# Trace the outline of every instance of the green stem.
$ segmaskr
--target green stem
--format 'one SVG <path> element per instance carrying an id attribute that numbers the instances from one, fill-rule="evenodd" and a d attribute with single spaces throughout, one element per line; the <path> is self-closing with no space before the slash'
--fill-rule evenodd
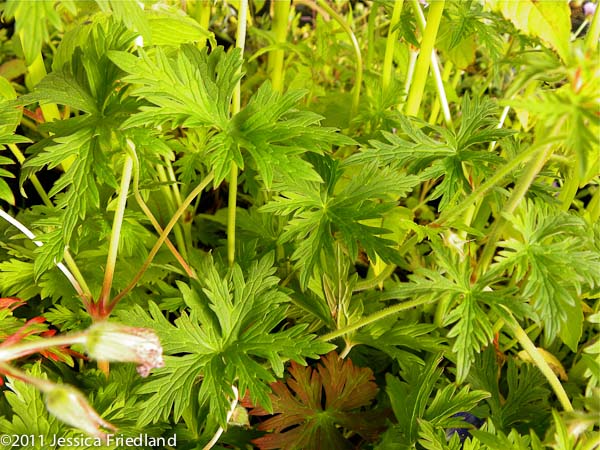
<path id="1" fill-rule="evenodd" d="M 565 411 L 573 411 L 573 408 L 567 395 L 562 385 L 557 377 L 542 355 L 527 334 L 511 315 L 511 320 L 505 323 L 524 349 L 532 359 L 535 364 L 548 381 L 562 406 Z"/>
<path id="2" fill-rule="evenodd" d="M 592 52 L 595 52 L 598 47 L 598 41 L 600 37 L 600 8 L 597 6 L 590 27 L 586 36 L 585 43 L 586 47 Z"/>
<path id="3" fill-rule="evenodd" d="M 133 142 L 128 141 L 128 145 L 131 152 L 134 164 L 133 175 L 133 190 L 136 201 L 141 209 L 159 234 L 164 233 L 162 228 L 143 199 L 139 190 L 139 163 Z M 166 245 L 182 267 L 188 276 L 197 280 L 197 276 L 178 251 L 173 244 L 167 237 L 166 241 Z"/>
<path id="4" fill-rule="evenodd" d="M 66 247 L 63 254 L 64 261 L 67 267 L 69 268 L 73 275 L 80 285 L 87 301 L 90 302 L 93 296 L 89 287 L 71 254 Z"/>
<path id="5" fill-rule="evenodd" d="M 132 174 L 133 160 L 130 156 L 126 156 L 125 162 L 123 168 L 121 183 L 117 201 L 117 208 L 114 216 L 108 253 L 103 283 L 99 301 L 101 305 L 100 312 L 100 317 L 105 317 L 104 312 L 108 303 L 114 275 L 122 224 L 124 216 L 128 193 L 130 183 Z"/>
<path id="6" fill-rule="evenodd" d="M 350 38 L 355 53 L 356 63 L 355 80 L 353 90 L 353 97 L 350 115 L 350 122 L 354 117 L 358 110 L 360 100 L 360 96 L 363 74 L 363 62 L 360 47 L 357 39 L 349 24 L 324 0 L 318 0 L 318 4 L 330 15 L 334 18 Z"/>
<path id="7" fill-rule="evenodd" d="M 366 58 L 366 67 L 372 67 L 373 60 L 375 47 L 375 24 L 378 12 L 378 3 L 372 3 L 368 18 L 367 29 L 367 42 L 368 42 Z"/>
<path id="8" fill-rule="evenodd" d="M 54 206 L 40 182 L 36 175 L 34 174 L 29 177 L 36 191 L 43 202 L 47 206 L 53 208 Z M 25 160 L 25 157 L 18 147 L 14 144 L 7 144 L 10 150 L 20 164 L 22 165 Z"/>
<path id="9" fill-rule="evenodd" d="M 148 268 L 162 245 L 166 240 L 170 232 L 186 209 L 194 200 L 212 181 L 214 177 L 214 172 L 211 172 L 204 178 L 198 186 L 191 191 L 171 219 L 165 228 L 157 241 L 151 250 L 148 256 L 140 269 L 126 288 L 114 297 L 110 302 L 108 306 L 107 314 L 110 313 L 121 299 L 134 288 L 145 272 Z"/>
<path id="10" fill-rule="evenodd" d="M 424 298 L 422 299 L 417 299 L 394 305 L 372 314 L 361 319 L 345 327 L 320 336 L 320 339 L 324 341 L 330 341 L 334 339 L 345 335 L 367 325 L 378 321 L 405 310 L 429 303 L 436 300 L 429 298 Z"/>
<path id="11" fill-rule="evenodd" d="M 577 194 L 579 186 L 579 178 L 577 175 L 576 171 L 571 168 L 567 168 L 565 171 L 565 179 L 562 186 L 561 191 L 558 197 L 561 203 L 561 209 L 564 211 L 568 211 L 572 204 Z"/>
<path id="12" fill-rule="evenodd" d="M 0 217 L 12 225 L 20 231 L 38 247 L 44 246 L 42 242 L 36 239 L 35 235 L 22 223 L 5 212 L 4 210 L 0 209 Z M 75 277 L 64 264 L 55 260 L 54 263 L 60 271 L 64 274 L 80 297 L 85 301 L 86 297 L 86 294 Z"/>
<path id="13" fill-rule="evenodd" d="M 395 0 L 387 38 L 384 59 L 382 77 L 382 87 L 385 92 L 388 88 L 393 77 L 393 63 L 395 46 L 398 39 L 398 31 L 397 26 L 400 20 L 404 0 Z M 369 42 L 369 47 L 371 47 L 373 43 Z"/>
<path id="14" fill-rule="evenodd" d="M 590 201 L 586 208 L 589 214 L 591 223 L 597 222 L 600 218 L 600 186 L 597 186 L 595 191 L 592 196 Z"/>
<path id="15" fill-rule="evenodd" d="M 28 67 L 29 80 L 31 87 L 36 86 L 47 74 L 42 53 L 39 53 L 32 63 Z M 55 120 L 60 120 L 60 113 L 56 104 L 52 103 L 47 103 L 49 104 L 40 105 L 45 121 L 48 122 Z"/>
<path id="16" fill-rule="evenodd" d="M 280 0 L 273 3 L 273 10 L 272 29 L 274 33 L 275 40 L 277 44 L 284 44 L 287 38 L 289 14 L 290 14 L 290 1 L 286 0 Z M 285 53 L 283 47 L 270 51 L 268 58 L 268 64 L 267 68 L 274 91 L 283 92 L 283 82 L 285 78 L 284 73 L 284 59 Z"/>
<path id="17" fill-rule="evenodd" d="M 444 82 L 449 76 L 453 64 L 449 61 L 447 62 L 448 70 L 444 69 L 445 79 L 441 74 L 439 61 L 436 53 L 434 49 L 431 50 L 431 66 L 438 94 L 438 101 L 435 105 L 441 106 L 445 122 L 449 129 L 453 130 L 454 126 L 449 107 L 449 105 L 445 91 Z M 427 28 L 426 20 L 422 10 L 417 0 L 413 0 L 412 5 L 417 17 L 417 25 L 421 33 L 424 33 Z"/>
<path id="18" fill-rule="evenodd" d="M 228 207 L 227 236 L 227 243 L 228 261 L 230 265 L 234 265 L 235 257 L 236 226 L 237 191 L 238 185 L 238 168 L 235 162 L 231 163 L 229 184 Z M 240 0 L 240 7 L 238 13 L 238 26 L 236 36 L 236 48 L 241 49 L 242 56 L 245 48 L 247 17 L 248 0 Z M 233 95 L 232 102 L 231 111 L 232 117 L 241 110 L 241 78 L 236 84 Z"/>
<path id="19" fill-rule="evenodd" d="M 358 282 L 352 292 L 359 292 L 373 288 L 377 287 L 381 283 L 391 275 L 392 275 L 397 266 L 393 264 L 388 264 L 378 275 L 372 278 L 368 279 Z"/>
<path id="20" fill-rule="evenodd" d="M 197 0 L 195 5 L 194 12 L 194 17 L 203 28 L 207 30 L 209 29 L 211 12 L 212 0 Z M 206 40 L 199 43 L 200 48 L 206 46 Z"/>
<path id="21" fill-rule="evenodd" d="M 169 215 L 172 215 L 176 211 L 177 207 L 173 192 L 167 185 L 173 182 L 168 178 L 163 166 L 159 164 L 155 166 L 159 178 L 162 183 L 160 189 L 165 201 Z M 178 248 L 184 258 L 187 258 L 187 249 L 182 230 L 181 223 L 177 223 L 173 231 L 174 231 L 175 240 Z"/>
<path id="22" fill-rule="evenodd" d="M 416 63 L 415 72 L 408 96 L 406 105 L 405 114 L 411 116 L 417 116 L 420 106 L 424 91 L 431 60 L 431 57 L 445 4 L 445 0 L 439 0 L 431 3 L 426 25 L 420 47 L 420 51 Z"/>
<path id="23" fill-rule="evenodd" d="M 547 143 L 534 158 L 530 160 L 521 176 L 517 182 L 508 201 L 504 206 L 501 214 L 495 222 L 488 236 L 487 242 L 483 250 L 478 266 L 479 273 L 482 274 L 488 267 L 495 253 L 497 243 L 503 232 L 506 224 L 505 215 L 509 215 L 513 213 L 524 198 L 531 185 L 546 163 L 554 149 L 553 143 Z M 550 135 L 554 136 L 558 130 L 562 127 L 564 120 L 560 120 L 556 125 L 553 131 Z"/>
<path id="24" fill-rule="evenodd" d="M 85 333 L 78 333 L 69 335 L 48 337 L 33 341 L 22 342 L 4 347 L 0 347 L 0 362 L 6 362 L 20 358 L 40 351 L 47 348 L 54 347 L 77 344 L 81 344 L 85 343 L 86 339 Z"/>
<path id="25" fill-rule="evenodd" d="M 481 198 L 486 194 L 503 179 L 515 170 L 520 165 L 529 159 L 543 148 L 565 138 L 560 136 L 555 136 L 536 144 L 534 144 L 510 160 L 504 165 L 497 169 L 489 179 L 475 190 L 454 208 L 450 208 L 443 212 L 435 222 L 438 226 L 451 221 L 457 216 L 461 215 L 463 211 L 473 203 Z"/>
<path id="26" fill-rule="evenodd" d="M 0 373 L 2 374 L 21 381 L 31 385 L 35 387 L 42 392 L 47 392 L 54 388 L 55 384 L 47 380 L 40 378 L 32 376 L 22 371 L 15 368 L 8 364 L 0 362 Z"/>

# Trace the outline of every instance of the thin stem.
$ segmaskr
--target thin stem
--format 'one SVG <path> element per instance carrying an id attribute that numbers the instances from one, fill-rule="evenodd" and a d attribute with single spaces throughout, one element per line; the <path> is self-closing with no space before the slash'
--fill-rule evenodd
<path id="1" fill-rule="evenodd" d="M 497 243 L 504 230 L 506 223 L 505 215 L 509 215 L 513 213 L 521 202 L 535 179 L 546 163 L 554 148 L 553 143 L 547 143 L 541 150 L 526 166 L 525 170 L 516 184 L 509 199 L 503 208 L 502 213 L 495 222 L 488 236 L 487 242 L 484 248 L 478 266 L 480 274 L 486 270 L 494 255 Z M 562 127 L 564 120 L 560 120 L 549 135 L 554 136 L 558 130 Z"/>
<path id="2" fill-rule="evenodd" d="M 175 213 L 159 237 L 142 266 L 127 287 L 113 298 L 108 305 L 107 314 L 110 313 L 121 299 L 134 288 L 145 272 L 148 268 L 162 245 L 166 240 L 168 235 L 177 222 L 177 221 L 186 209 L 194 200 L 212 181 L 214 177 L 214 173 L 212 172 L 205 177 L 197 187 L 192 190 Z"/>
<path id="3" fill-rule="evenodd" d="M 378 10 L 378 3 L 374 2 L 370 8 L 368 19 L 367 28 L 367 42 L 368 42 L 366 58 L 366 67 L 372 67 L 372 63 L 374 54 L 375 46 L 375 22 L 377 18 Z"/>
<path id="4" fill-rule="evenodd" d="M 402 311 L 435 301 L 435 299 L 427 298 L 422 299 L 417 299 L 394 305 L 372 314 L 361 319 L 345 327 L 320 336 L 320 339 L 324 341 L 330 341 L 334 339 L 345 335 L 367 325 L 378 321 Z"/>
<path id="5" fill-rule="evenodd" d="M 88 302 L 91 302 L 93 296 L 89 287 L 74 259 L 67 248 L 64 249 L 63 256 L 66 265 L 72 273 L 74 277 L 80 285 L 85 295 Z"/>
<path id="6" fill-rule="evenodd" d="M 414 74 L 419 53 L 418 49 L 409 44 L 409 60 L 406 73 L 405 79 L 404 92 L 407 93 L 409 92 L 411 87 Z"/>
<path id="7" fill-rule="evenodd" d="M 435 222 L 436 225 L 441 225 L 450 221 L 460 214 L 473 203 L 485 195 L 504 178 L 514 171 L 518 166 L 528 160 L 544 147 L 565 138 L 560 136 L 555 136 L 536 144 L 534 144 L 509 161 L 504 165 L 498 168 L 495 172 L 486 182 L 481 185 L 468 196 L 458 205 L 454 208 L 449 208 L 443 212 Z"/>
<path id="8" fill-rule="evenodd" d="M 272 29 L 274 34 L 276 44 L 284 44 L 287 38 L 289 14 L 291 5 L 289 0 L 280 0 L 272 3 L 273 12 Z M 285 53 L 283 48 L 278 48 L 270 52 L 268 56 L 268 64 L 267 68 L 271 81 L 273 89 L 279 92 L 283 92 L 283 82 L 285 78 L 284 73 L 284 59 Z"/>
<path id="9" fill-rule="evenodd" d="M 386 279 L 393 273 L 397 266 L 393 264 L 389 264 L 375 277 L 358 282 L 352 292 L 358 292 L 370 289 L 376 287 Z"/>
<path id="10" fill-rule="evenodd" d="M 0 210 L 0 218 L 2 218 L 18 229 L 38 247 L 44 246 L 42 242 L 37 240 L 34 234 L 24 225 L 1 209 Z M 82 288 L 77 280 L 66 266 L 60 262 L 53 261 L 54 263 L 60 271 L 64 274 L 80 297 L 84 299 L 86 298 L 86 292 Z"/>
<path id="11" fill-rule="evenodd" d="M 163 184 L 160 188 L 165 200 L 169 214 L 172 215 L 181 202 L 180 200 L 177 206 L 173 192 L 166 184 L 172 181 L 168 178 L 163 166 L 159 164 L 156 167 L 159 178 Z M 177 243 L 178 248 L 184 259 L 187 258 L 187 249 L 182 230 L 181 223 L 177 223 L 174 229 L 175 240 Z"/>
<path id="12" fill-rule="evenodd" d="M 450 111 L 446 93 L 445 94 L 444 79 L 441 73 L 439 61 L 435 49 L 432 49 L 431 54 L 431 66 L 438 94 L 438 100 L 443 112 L 445 122 L 449 129 L 455 129 Z M 427 28 L 427 23 L 423 12 L 417 0 L 413 0 L 413 8 L 417 16 L 417 24 L 421 32 L 424 33 Z M 451 69 L 452 63 L 448 61 L 447 64 Z M 449 75 L 449 70 L 446 76 L 446 80 Z"/>
<path id="13" fill-rule="evenodd" d="M 101 305 L 100 314 L 103 315 L 104 308 L 108 303 L 113 279 L 119 244 L 122 224 L 124 216 L 128 193 L 132 174 L 133 162 L 132 157 L 127 154 L 123 169 L 120 190 L 118 195 L 117 208 L 114 216 L 108 253 L 102 289 L 99 300 Z"/>
<path id="14" fill-rule="evenodd" d="M 431 3 L 426 25 L 420 47 L 420 51 L 416 61 L 415 74 L 409 92 L 405 111 L 406 115 L 415 116 L 418 114 L 425 87 L 431 59 L 431 55 L 433 50 L 445 3 L 445 0 L 440 0 Z"/>
<path id="15" fill-rule="evenodd" d="M 363 62 L 360 47 L 357 39 L 349 24 L 324 0 L 318 0 L 318 4 L 330 15 L 334 18 L 350 38 L 355 53 L 356 63 L 355 80 L 353 90 L 353 97 L 350 115 L 350 121 L 353 119 L 358 110 L 360 100 L 360 96 L 363 74 Z"/>
<path id="16" fill-rule="evenodd" d="M 49 337 L 34 341 L 23 342 L 5 347 L 0 346 L 0 362 L 7 362 L 34 353 L 36 353 L 46 348 L 85 343 L 86 339 L 85 333 L 78 333 L 69 335 Z"/>
<path id="17" fill-rule="evenodd" d="M 134 196 L 139 207 L 144 213 L 158 233 L 162 234 L 163 230 L 148 206 L 144 201 L 139 190 L 139 163 L 133 142 L 128 141 L 128 145 L 133 157 L 134 166 L 133 175 L 133 188 Z M 168 248 L 190 278 L 197 279 L 197 276 L 191 267 L 189 266 L 170 240 L 167 238 L 165 242 Z"/>
<path id="18" fill-rule="evenodd" d="M 530 339 L 528 335 L 511 315 L 511 319 L 506 324 L 520 344 L 532 359 L 535 364 L 546 378 L 551 386 L 560 403 L 565 411 L 573 411 L 573 408 L 569 399 L 561 383 L 551 368 L 535 345 Z"/>
<path id="19" fill-rule="evenodd" d="M 20 370 L 15 368 L 8 364 L 0 362 L 0 373 L 2 374 L 32 385 L 42 392 L 47 392 L 54 388 L 55 384 L 47 380 L 40 378 L 32 376 Z"/>
<path id="20" fill-rule="evenodd" d="M 600 7 L 596 7 L 592 21 L 585 40 L 585 45 L 591 52 L 595 52 L 598 47 L 598 41 L 600 37 Z"/>
<path id="21" fill-rule="evenodd" d="M 235 385 L 231 385 L 232 389 L 234 393 L 234 399 L 233 399 L 229 410 L 226 417 L 226 422 L 228 423 L 233 415 L 234 411 L 237 406 L 239 394 L 238 390 Z M 219 427 L 219 428 L 213 437 L 206 445 L 202 450 L 210 450 L 218 441 L 220 437 L 224 431 L 223 427 Z"/>
<path id="22" fill-rule="evenodd" d="M 393 77 L 393 61 L 395 46 L 398 39 L 398 31 L 397 26 L 400 20 L 404 0 L 396 0 L 394 6 L 386 43 L 382 75 L 382 87 L 385 92 L 388 88 Z M 374 43 L 369 42 L 369 47 L 373 46 Z"/>
<path id="23" fill-rule="evenodd" d="M 228 261 L 231 266 L 235 261 L 236 225 L 237 193 L 238 183 L 238 167 L 232 160 L 230 172 L 228 202 L 227 240 Z M 239 48 L 243 54 L 245 48 L 248 0 L 240 0 L 240 7 L 238 13 L 238 26 L 236 36 L 236 48 Z M 241 106 L 241 78 L 236 84 L 233 94 L 231 109 L 232 116 L 240 112 Z"/>
<path id="24" fill-rule="evenodd" d="M 36 191 L 44 204 L 49 207 L 54 207 L 45 190 L 41 184 L 35 173 L 29 177 Z M 10 151 L 21 165 L 25 161 L 25 157 L 16 144 L 8 144 Z"/>

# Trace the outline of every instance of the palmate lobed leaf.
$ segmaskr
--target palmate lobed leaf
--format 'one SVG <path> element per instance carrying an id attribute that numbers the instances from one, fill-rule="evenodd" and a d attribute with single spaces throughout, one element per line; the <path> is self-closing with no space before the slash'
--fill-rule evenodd
<path id="1" fill-rule="evenodd" d="M 350 359 L 343 360 L 334 351 L 322 358 L 316 368 L 303 367 L 293 361 L 288 371 L 290 375 L 285 382 L 279 381 L 271 385 L 273 392 L 270 396 L 274 415 L 260 424 L 259 429 L 271 432 L 253 441 L 260 449 L 282 449 L 287 450 L 303 448 L 320 449 L 337 449 L 352 448 L 350 442 L 345 439 L 339 427 L 348 431 L 355 431 L 368 438 L 381 425 L 376 423 L 368 423 L 369 413 L 362 413 L 356 410 L 370 405 L 378 390 L 371 369 L 356 367 Z M 255 407 L 250 411 L 250 415 L 265 416 L 271 414 L 262 407 Z"/>
<path id="2" fill-rule="evenodd" d="M 248 390 L 253 401 L 270 410 L 269 384 L 283 374 L 283 362 L 290 359 L 300 364 L 305 364 L 305 358 L 313 358 L 332 349 L 332 345 L 316 340 L 314 335 L 306 333 L 306 323 L 276 331 L 276 327 L 285 319 L 287 296 L 276 287 L 279 279 L 274 276 L 273 255 L 268 255 L 254 262 L 245 277 L 237 264 L 223 278 L 211 262 L 205 269 L 206 275 L 200 287 L 195 282 L 189 287 L 180 282 L 179 287 L 192 315 L 184 313 L 171 324 L 155 304 L 150 302 L 150 315 L 138 305 L 134 310 L 120 313 L 121 320 L 153 328 L 160 336 L 166 355 L 179 355 L 165 358 L 165 368 L 156 371 L 156 375 L 139 389 L 138 394 L 148 394 L 144 410 L 139 419 L 140 425 L 167 419 L 171 413 L 178 420 L 193 400 L 190 396 L 191 387 L 202 377 L 198 398 L 200 404 L 210 404 L 211 416 L 223 426 L 233 393 L 231 385 L 235 385 L 241 393 Z"/>
<path id="3" fill-rule="evenodd" d="M 387 262 L 393 261 L 396 255 L 393 249 L 394 242 L 381 236 L 390 232 L 382 228 L 368 225 L 362 222 L 368 219 L 381 218 L 383 213 L 393 208 L 396 203 L 396 198 L 404 196 L 420 181 L 416 176 L 404 176 L 386 168 L 380 169 L 373 163 L 366 165 L 355 165 L 354 170 L 361 170 L 361 176 L 351 178 L 346 184 L 339 182 L 343 172 L 334 160 L 324 156 L 321 161 L 316 158 L 317 164 L 322 164 L 318 174 L 325 180 L 322 184 L 304 182 L 284 183 L 278 187 L 281 191 L 281 195 L 260 209 L 280 215 L 294 214 L 280 238 L 280 242 L 298 242 L 292 257 L 300 269 L 300 281 L 302 286 L 306 286 L 319 262 L 322 253 L 332 256 L 334 239 L 338 239 L 343 243 L 352 259 L 356 259 L 360 244 L 372 259 L 377 255 Z"/>
<path id="4" fill-rule="evenodd" d="M 593 289 L 600 285 L 600 253 L 591 250 L 593 238 L 591 227 L 582 219 L 540 203 L 530 201 L 522 205 L 515 214 L 508 217 L 516 234 L 499 244 L 504 248 L 498 253 L 496 269 L 505 269 L 518 281 L 523 281 L 522 295 L 530 302 L 544 326 L 546 342 L 552 342 L 558 335 L 575 352 L 582 330 L 583 317 L 580 296 L 584 289 Z"/>

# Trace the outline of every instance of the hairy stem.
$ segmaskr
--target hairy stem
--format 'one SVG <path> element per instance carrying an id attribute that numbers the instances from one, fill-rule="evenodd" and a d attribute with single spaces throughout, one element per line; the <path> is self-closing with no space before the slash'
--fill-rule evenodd
<path id="1" fill-rule="evenodd" d="M 424 91 L 430 65 L 431 57 L 446 0 L 440 0 L 431 3 L 426 25 L 421 42 L 419 55 L 418 55 L 415 69 L 415 73 L 411 84 L 405 109 L 405 114 L 411 116 L 416 116 L 420 110 L 420 106 Z"/>
<path id="2" fill-rule="evenodd" d="M 34 341 L 29 341 L 3 347 L 0 345 L 0 362 L 6 362 L 32 354 L 48 348 L 69 345 L 85 343 L 86 337 L 85 333 L 74 334 L 61 336 L 48 337 Z"/>
<path id="3" fill-rule="evenodd" d="M 417 299 L 397 304 L 389 307 L 365 317 L 345 327 L 320 336 L 320 339 L 324 341 L 329 341 L 339 337 L 341 337 L 362 327 L 403 311 L 409 309 L 435 301 L 434 299 L 428 298 Z"/>
<path id="4" fill-rule="evenodd" d="M 99 301 L 101 305 L 100 310 L 100 316 L 105 318 L 104 312 L 109 300 L 110 292 L 112 285 L 120 238 L 122 224 L 124 216 L 128 193 L 132 174 L 133 160 L 130 156 L 126 156 L 126 158 L 123 169 L 121 183 L 117 201 L 117 208 L 114 216 L 108 253 L 103 283 Z"/>
<path id="5" fill-rule="evenodd" d="M 212 181 L 215 173 L 211 172 L 201 181 L 201 183 L 192 190 L 175 213 L 159 237 L 142 266 L 127 287 L 125 288 L 111 300 L 106 311 L 108 315 L 123 297 L 134 288 L 148 268 L 162 245 L 166 240 L 170 232 L 186 209 L 194 200 Z"/>
<path id="6" fill-rule="evenodd" d="M 231 266 L 235 261 L 236 229 L 237 189 L 238 187 L 238 168 L 235 162 L 232 162 L 230 172 L 228 202 L 227 239 L 227 247 L 228 261 Z M 238 26 L 236 36 L 236 47 L 241 49 L 242 55 L 245 48 L 248 0 L 240 0 L 240 7 L 238 13 Z M 231 109 L 232 116 L 236 114 L 241 110 L 241 78 L 236 84 L 233 95 Z"/>
<path id="7" fill-rule="evenodd" d="M 51 382 L 42 378 L 34 377 L 20 370 L 15 368 L 8 364 L 0 362 L 0 374 L 16 379 L 31 385 L 35 387 L 42 392 L 47 392 L 51 390 L 55 385 Z"/>

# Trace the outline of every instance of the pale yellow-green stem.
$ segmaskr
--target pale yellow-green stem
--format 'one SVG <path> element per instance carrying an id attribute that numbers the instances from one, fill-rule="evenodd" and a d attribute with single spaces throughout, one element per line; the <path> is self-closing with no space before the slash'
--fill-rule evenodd
<path id="1" fill-rule="evenodd" d="M 277 44 L 285 44 L 287 36 L 291 2 L 287 0 L 274 1 L 271 6 L 273 11 L 272 26 L 272 30 Z M 269 52 L 267 69 L 270 77 L 273 89 L 279 92 L 283 92 L 283 83 L 285 78 L 284 71 L 284 59 L 285 53 L 283 48 L 278 48 Z"/>
<path id="2" fill-rule="evenodd" d="M 35 173 L 29 177 L 36 191 L 45 205 L 49 207 L 54 207 L 45 190 L 41 184 Z M 25 161 L 25 157 L 18 147 L 14 144 L 8 144 L 10 151 L 21 165 Z"/>
<path id="3" fill-rule="evenodd" d="M 166 204 L 169 215 L 172 215 L 177 208 L 182 202 L 177 203 L 174 195 L 174 191 L 166 185 L 174 182 L 168 177 L 164 167 L 160 164 L 156 164 L 156 170 L 159 178 L 162 184 L 160 188 Z M 175 238 L 179 251 L 185 260 L 187 258 L 187 248 L 182 229 L 182 225 L 179 221 L 173 230 Z"/>
<path id="4" fill-rule="evenodd" d="M 128 141 L 129 149 L 131 152 L 134 164 L 133 175 L 133 188 L 134 196 L 140 208 L 144 213 L 158 233 L 162 234 L 164 230 L 162 228 L 143 199 L 139 190 L 139 163 L 135 149 L 135 147 L 131 141 Z M 170 240 L 167 237 L 165 241 L 168 248 L 190 278 L 197 278 L 197 276 L 191 267 L 186 262 Z M 178 205 L 181 205 L 181 200 Z"/>
<path id="5" fill-rule="evenodd" d="M 422 299 L 417 299 L 408 301 L 394 305 L 379 311 L 354 322 L 345 327 L 320 336 L 319 339 L 325 341 L 329 341 L 339 337 L 341 337 L 362 327 L 403 311 L 409 309 L 435 301 L 435 299 L 427 298 Z"/>
<path id="6" fill-rule="evenodd" d="M 385 92 L 387 90 L 393 77 L 393 63 L 394 53 L 398 36 L 399 30 L 396 28 L 400 20 L 404 0 L 397 0 L 395 1 L 388 33 L 386 44 L 382 74 L 382 87 Z M 373 42 L 369 42 L 369 47 L 373 46 Z"/>
<path id="7" fill-rule="evenodd" d="M 107 313 L 111 311 L 125 295 L 131 291 L 136 285 L 148 268 L 162 245 L 166 240 L 170 232 L 186 209 L 194 200 L 212 181 L 214 177 L 214 172 L 210 172 L 188 195 L 164 229 L 159 238 L 149 253 L 141 268 L 126 287 L 110 301 Z"/>
<path id="8" fill-rule="evenodd" d="M 598 47 L 598 41 L 600 37 L 600 7 L 597 6 L 591 24 L 585 39 L 585 44 L 588 49 L 592 52 L 596 52 Z M 597 53 L 594 57 L 598 58 Z"/>
<path id="9" fill-rule="evenodd" d="M 67 335 L 46 337 L 46 338 L 33 341 L 22 341 L 15 344 L 2 347 L 0 347 L 0 362 L 6 362 L 17 359 L 48 348 L 63 346 L 77 344 L 84 344 L 86 341 L 86 337 L 85 333 L 79 333 Z"/>
<path id="10" fill-rule="evenodd" d="M 427 19 L 427 24 L 424 30 L 423 37 L 421 41 L 420 49 L 416 64 L 415 71 L 405 107 L 405 114 L 411 116 L 416 116 L 420 110 L 420 106 L 424 91 L 430 64 L 432 53 L 445 4 L 445 0 L 440 0 L 431 3 Z"/>
<path id="11" fill-rule="evenodd" d="M 355 79 L 353 88 L 352 103 L 350 114 L 350 120 L 352 120 L 357 113 L 360 101 L 360 94 L 362 85 L 363 71 L 363 62 L 360 47 L 357 39 L 353 31 L 349 25 L 340 14 L 339 14 L 328 4 L 326 0 L 318 0 L 318 4 L 339 24 L 349 37 L 351 41 L 354 50 L 356 61 Z"/>
<path id="12" fill-rule="evenodd" d="M 573 411 L 573 408 L 569 399 L 562 385 L 554 372 L 535 345 L 524 330 L 512 316 L 512 314 L 507 309 L 507 312 L 510 316 L 510 320 L 505 323 L 513 335 L 519 342 L 523 348 L 529 355 L 532 359 L 534 363 L 542 373 L 548 381 L 562 406 L 565 411 Z"/>
<path id="13" fill-rule="evenodd" d="M 238 170 L 236 163 L 232 161 L 231 165 L 229 182 L 228 205 L 227 238 L 227 251 L 229 264 L 233 265 L 235 261 L 236 221 Z M 240 49 L 243 56 L 245 45 L 247 18 L 248 0 L 240 0 L 240 7 L 238 13 L 238 26 L 236 36 L 236 48 Z M 241 110 L 241 78 L 236 84 L 233 94 L 231 109 L 232 116 L 236 114 Z"/>
<path id="14" fill-rule="evenodd" d="M 123 168 L 120 188 L 117 200 L 117 206 L 113 220 L 111 235 L 103 283 L 99 301 L 101 305 L 100 312 L 100 316 L 104 318 L 105 309 L 109 301 L 116 262 L 122 226 L 130 183 L 132 174 L 133 164 L 133 160 L 130 156 L 126 156 Z"/>

